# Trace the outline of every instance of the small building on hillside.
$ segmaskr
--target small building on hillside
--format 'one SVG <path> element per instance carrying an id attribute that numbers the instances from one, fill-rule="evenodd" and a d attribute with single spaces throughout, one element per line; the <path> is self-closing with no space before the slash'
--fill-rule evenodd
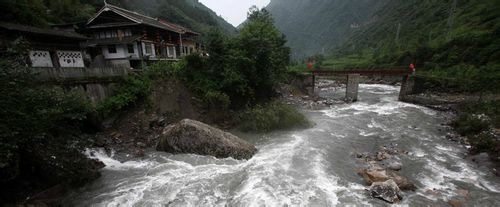
<path id="1" fill-rule="evenodd" d="M 115 6 L 107 3 L 94 17 L 89 20 L 86 26 L 86 32 L 92 39 L 86 41 L 84 46 L 92 57 L 93 61 L 93 65 L 99 66 L 103 64 L 110 66 L 133 68 L 141 68 L 146 61 L 176 60 L 185 55 L 198 51 L 201 47 L 195 40 L 199 34 L 181 26 L 168 22 L 168 21 L 150 17 Z"/>
<path id="2" fill-rule="evenodd" d="M 86 53 L 79 44 L 86 41 L 90 38 L 74 32 L 64 31 L 34 27 L 10 23 L 0 22 L 0 48 L 3 50 L 9 47 L 12 42 L 22 37 L 28 44 L 29 48 L 29 61 L 32 67 L 45 68 L 84 68 L 86 60 L 90 62 L 89 58 L 86 59 Z"/>

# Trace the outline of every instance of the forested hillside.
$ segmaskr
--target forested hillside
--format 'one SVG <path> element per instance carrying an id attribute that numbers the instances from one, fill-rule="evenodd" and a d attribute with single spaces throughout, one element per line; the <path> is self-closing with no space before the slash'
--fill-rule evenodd
<path id="1" fill-rule="evenodd" d="M 278 27 L 287 37 L 289 46 L 292 48 L 292 54 L 294 58 L 302 58 L 317 54 L 325 54 L 329 53 L 335 48 L 340 45 L 355 31 L 365 26 L 373 17 L 374 12 L 386 5 L 389 0 L 285 0 L 272 0 L 267 8 L 272 14 Z"/>
<path id="2" fill-rule="evenodd" d="M 85 22 L 103 6 L 104 1 L 100 0 L 4 0 L 0 0 L 0 21 L 14 22 L 31 25 L 42 26 L 46 26 L 53 24 Z M 235 33 L 234 27 L 228 23 L 204 5 L 195 0 L 143 0 L 139 1 L 133 0 L 108 0 L 108 2 L 130 10 L 154 17 L 162 17 L 171 21 L 201 32 L 207 31 L 211 28 L 220 28 L 226 33 Z"/>
<path id="3" fill-rule="evenodd" d="M 500 0 L 447 0 L 419 1 L 415 0 L 407 1 L 392 0 L 383 8 L 376 12 L 372 22 L 353 34 L 340 49 L 340 55 L 350 54 L 354 53 L 359 55 L 371 57 L 377 64 L 402 64 L 410 59 L 421 66 L 430 67 L 448 67 L 460 64 L 470 65 L 477 67 L 493 63 L 497 63 L 500 59 Z"/>

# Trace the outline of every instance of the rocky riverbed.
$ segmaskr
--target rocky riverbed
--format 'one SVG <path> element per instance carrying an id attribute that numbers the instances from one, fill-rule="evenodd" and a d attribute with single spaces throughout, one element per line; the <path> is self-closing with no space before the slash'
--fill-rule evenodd
<path id="1" fill-rule="evenodd" d="M 360 85 L 360 102 L 348 104 L 342 103 L 328 105 L 318 110 L 304 108 L 304 112 L 316 125 L 311 129 L 258 134 L 234 133 L 257 147 L 258 151 L 249 161 L 188 154 L 171 154 L 147 149 L 142 158 L 130 158 L 125 162 L 119 162 L 124 157 L 118 153 L 110 154 L 98 149 L 89 151 L 89 156 L 100 159 L 107 165 L 102 171 L 103 176 L 96 182 L 68 196 L 64 203 L 74 206 L 103 205 L 151 206 L 158 205 L 181 206 L 248 206 L 252 204 L 271 206 L 293 205 L 312 206 L 361 205 L 387 205 L 388 200 L 405 205 L 500 206 L 500 182 L 494 174 L 477 168 L 473 162 L 464 159 L 468 151 L 463 145 L 447 139 L 447 135 L 453 131 L 445 125 L 451 114 L 397 101 L 398 87 L 383 85 Z M 340 90 L 323 90 L 318 94 L 326 100 L 340 100 L 344 93 Z"/>

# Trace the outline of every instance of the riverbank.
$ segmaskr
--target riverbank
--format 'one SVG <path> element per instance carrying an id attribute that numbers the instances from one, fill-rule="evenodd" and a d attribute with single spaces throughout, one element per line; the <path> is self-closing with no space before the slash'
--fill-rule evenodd
<path id="1" fill-rule="evenodd" d="M 476 163 L 479 168 L 493 172 L 495 175 L 500 176 L 500 118 L 500 94 L 487 94 L 452 91 L 444 91 L 433 89 L 419 89 L 419 94 L 411 94 L 404 97 L 404 102 L 420 105 L 439 111 L 444 111 L 454 113 L 453 119 L 446 124 L 454 129 L 454 133 L 447 135 L 448 139 L 458 142 L 462 144 L 469 149 L 469 153 L 466 158 Z"/>
<path id="2" fill-rule="evenodd" d="M 236 133 L 241 137 L 257 147 L 258 151 L 253 158 L 245 161 L 187 154 L 172 154 L 147 150 L 144 157 L 127 159 L 124 163 L 119 153 L 109 154 L 96 149 L 91 152 L 93 158 L 99 158 L 107 165 L 102 171 L 102 178 L 70 194 L 63 200 L 67 205 L 76 206 L 103 205 L 152 206 L 156 205 L 185 206 L 207 205 L 212 206 L 247 206 L 257 203 L 267 206 L 300 205 L 313 206 L 358 205 L 387 205 L 384 201 L 372 198 L 367 192 L 364 177 L 356 175 L 357 169 L 370 167 L 373 158 L 380 167 L 386 168 L 386 164 L 398 161 L 403 165 L 393 178 L 405 177 L 416 186 L 416 191 L 402 191 L 402 205 L 436 205 L 445 206 L 458 200 L 464 205 L 493 206 L 500 203 L 497 196 L 500 188 L 496 179 L 492 175 L 474 167 L 472 163 L 463 159 L 467 149 L 444 138 L 450 129 L 440 124 L 449 120 L 449 114 L 397 101 L 398 87 L 383 85 L 361 85 L 360 87 L 360 102 L 345 104 L 335 104 L 320 110 L 303 110 L 304 115 L 316 123 L 311 129 L 289 130 L 266 133 Z M 320 95 L 327 97 L 342 97 L 343 91 L 324 90 Z M 397 149 L 399 153 L 395 154 L 393 149 Z"/>

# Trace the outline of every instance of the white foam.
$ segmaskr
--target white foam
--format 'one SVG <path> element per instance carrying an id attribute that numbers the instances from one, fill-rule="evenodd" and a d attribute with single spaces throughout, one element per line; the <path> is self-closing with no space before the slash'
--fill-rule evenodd
<path id="1" fill-rule="evenodd" d="M 156 165 L 158 164 L 157 162 L 149 161 L 141 160 L 143 161 L 133 161 L 121 162 L 113 158 L 114 156 L 114 151 L 113 153 L 112 151 L 110 156 L 108 156 L 104 149 L 86 149 L 85 153 L 89 158 L 93 159 L 97 159 L 104 163 L 106 165 L 104 169 L 115 170 L 122 170 L 134 168 L 144 168 Z"/>

